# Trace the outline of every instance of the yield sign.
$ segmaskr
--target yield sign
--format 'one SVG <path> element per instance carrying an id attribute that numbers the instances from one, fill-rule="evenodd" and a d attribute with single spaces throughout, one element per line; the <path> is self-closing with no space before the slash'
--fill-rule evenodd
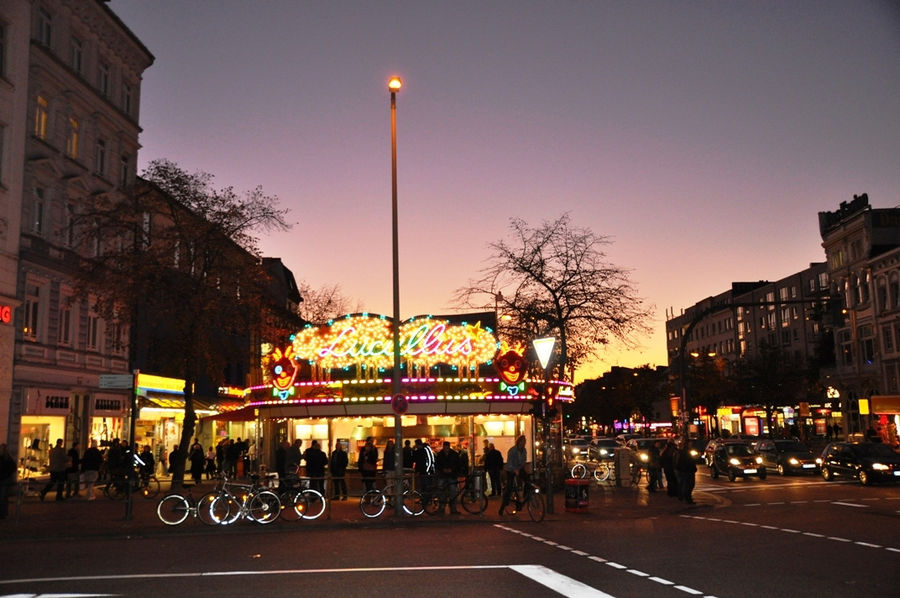
<path id="1" fill-rule="evenodd" d="M 555 344 L 555 337 L 546 337 L 546 338 L 533 339 L 533 344 L 542 368 L 546 369 Z"/>

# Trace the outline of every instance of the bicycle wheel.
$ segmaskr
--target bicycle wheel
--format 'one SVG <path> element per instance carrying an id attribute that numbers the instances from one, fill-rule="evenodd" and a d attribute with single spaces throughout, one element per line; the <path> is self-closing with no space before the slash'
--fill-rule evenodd
<path id="1" fill-rule="evenodd" d="M 301 492 L 306 503 L 306 508 L 302 514 L 302 519 L 314 520 L 321 516 L 325 511 L 326 503 L 324 496 L 316 490 L 312 489 L 306 489 Z"/>
<path id="2" fill-rule="evenodd" d="M 425 512 L 430 515 L 435 515 L 443 510 L 443 502 L 438 492 L 431 492 L 429 493 L 422 494 L 423 507 Z"/>
<path id="3" fill-rule="evenodd" d="M 219 495 L 217 492 L 209 492 L 201 497 L 197 502 L 196 507 L 196 515 L 205 525 L 218 525 L 219 521 L 214 518 L 212 506 L 213 503 Z"/>
<path id="4" fill-rule="evenodd" d="M 185 497 L 175 494 L 167 496 L 160 500 L 157 509 L 158 518 L 166 525 L 179 525 L 187 518 L 190 512 L 190 506 L 188 501 Z"/>
<path id="5" fill-rule="evenodd" d="M 296 521 L 302 519 L 308 508 L 308 506 L 305 495 L 300 491 L 288 491 L 283 493 L 280 497 L 282 505 L 282 510 L 281 517 L 289 521 Z"/>
<path id="6" fill-rule="evenodd" d="M 386 508 L 386 502 L 384 494 L 381 491 L 373 489 L 364 493 L 360 499 L 360 508 L 364 516 L 368 518 L 375 518 L 380 516 Z"/>
<path id="7" fill-rule="evenodd" d="M 155 476 L 151 476 L 141 488 L 141 493 L 144 498 L 151 499 L 155 498 L 159 494 L 160 490 L 160 486 L 159 482 Z"/>
<path id="8" fill-rule="evenodd" d="M 571 469 L 571 477 L 575 479 L 583 479 L 587 475 L 587 471 L 586 466 L 582 463 L 576 463 Z"/>
<path id="9" fill-rule="evenodd" d="M 486 510 L 488 502 L 486 495 L 482 491 L 466 487 L 461 494 L 461 502 L 464 509 L 468 512 L 475 515 L 480 514 Z"/>
<path id="10" fill-rule="evenodd" d="M 403 494 L 403 508 L 405 513 L 412 516 L 419 516 L 425 511 L 422 496 L 418 491 L 410 490 L 406 490 Z"/>
<path id="11" fill-rule="evenodd" d="M 231 525 L 241 516 L 242 512 L 241 505 L 235 497 L 229 494 L 220 494 L 215 497 L 209 507 L 211 515 L 210 516 L 213 521 L 220 525 Z"/>
<path id="12" fill-rule="evenodd" d="M 593 471 L 593 475 L 594 479 L 598 482 L 602 482 L 608 480 L 611 473 L 611 469 L 607 463 L 601 461 Z"/>
<path id="13" fill-rule="evenodd" d="M 542 495 L 537 492 L 534 489 L 529 495 L 526 507 L 530 517 L 533 521 L 538 522 L 543 521 L 545 514 L 545 507 Z"/>
<path id="14" fill-rule="evenodd" d="M 248 515 L 251 520 L 261 524 L 270 524 L 277 520 L 281 512 L 281 502 L 277 494 L 267 490 L 265 490 L 255 494 L 250 500 L 248 511 Z"/>

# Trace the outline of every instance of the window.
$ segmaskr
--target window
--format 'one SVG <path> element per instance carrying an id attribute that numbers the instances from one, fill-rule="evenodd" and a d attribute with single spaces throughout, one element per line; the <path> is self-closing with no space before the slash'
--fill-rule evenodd
<path id="1" fill-rule="evenodd" d="M 858 332 L 860 339 L 860 356 L 864 364 L 870 365 L 874 363 L 875 357 L 875 351 L 874 332 L 872 326 L 860 326 Z"/>
<path id="2" fill-rule="evenodd" d="M 100 319 L 98 314 L 93 310 L 88 313 L 87 324 L 86 349 L 99 350 L 100 326 Z"/>
<path id="3" fill-rule="evenodd" d="M 61 297 L 59 307 L 59 328 L 58 341 L 60 345 L 71 346 L 72 332 L 72 320 L 71 297 Z"/>
<path id="4" fill-rule="evenodd" d="M 32 283 L 26 284 L 26 293 L 24 305 L 23 337 L 28 340 L 36 341 L 38 336 L 40 321 L 39 315 L 40 307 L 40 287 Z"/>
<path id="5" fill-rule="evenodd" d="M 32 232 L 33 232 L 39 235 L 43 233 L 44 223 L 44 215 L 45 203 L 44 190 L 41 188 L 35 188 L 34 191 L 33 217 L 32 224 Z"/>
<path id="6" fill-rule="evenodd" d="M 782 307 L 780 315 L 781 325 L 783 327 L 789 326 L 790 320 L 790 311 L 788 307 Z"/>
<path id="7" fill-rule="evenodd" d="M 840 340 L 840 354 L 841 364 L 845 366 L 849 366 L 853 364 L 852 339 L 849 329 L 841 331 L 839 336 Z"/>
<path id="8" fill-rule="evenodd" d="M 132 105 L 132 90 L 130 85 L 126 83 L 122 83 L 122 109 L 126 114 L 131 115 Z"/>
<path id="9" fill-rule="evenodd" d="M 108 98 L 110 83 L 110 68 L 108 64 L 101 62 L 98 67 L 98 88 L 101 95 Z"/>
<path id="10" fill-rule="evenodd" d="M 97 142 L 95 154 L 95 173 L 101 177 L 105 177 L 106 167 L 105 163 L 106 161 L 106 144 L 104 139 L 98 139 Z"/>
<path id="11" fill-rule="evenodd" d="M 130 158 L 127 154 L 123 154 L 120 159 L 120 178 L 119 182 L 121 188 L 127 186 L 129 180 Z"/>
<path id="12" fill-rule="evenodd" d="M 6 76 L 5 59 L 7 54 L 6 47 L 6 28 L 4 24 L 0 23 L 0 76 Z"/>
<path id="13" fill-rule="evenodd" d="M 890 325 L 886 325 L 882 327 L 882 338 L 883 348 L 885 353 L 892 353 L 894 350 L 893 334 L 893 330 Z"/>
<path id="14" fill-rule="evenodd" d="M 39 9 L 38 42 L 47 47 L 51 47 L 52 35 L 52 19 L 50 14 L 44 9 Z"/>
<path id="15" fill-rule="evenodd" d="M 779 299 L 783 301 L 787 300 L 789 296 L 789 291 L 787 287 L 783 287 L 779 288 Z"/>
<path id="16" fill-rule="evenodd" d="M 82 74 L 83 62 L 83 43 L 77 38 L 73 37 L 71 40 L 70 65 L 73 70 L 78 74 Z"/>
<path id="17" fill-rule="evenodd" d="M 76 159 L 78 158 L 79 141 L 79 123 L 77 119 L 73 117 L 69 117 L 69 133 L 67 138 L 66 151 L 67 155 L 71 158 Z"/>
<path id="18" fill-rule="evenodd" d="M 48 102 L 43 96 L 38 96 L 36 103 L 34 130 L 34 135 L 41 139 L 46 139 L 49 116 L 49 107 Z"/>

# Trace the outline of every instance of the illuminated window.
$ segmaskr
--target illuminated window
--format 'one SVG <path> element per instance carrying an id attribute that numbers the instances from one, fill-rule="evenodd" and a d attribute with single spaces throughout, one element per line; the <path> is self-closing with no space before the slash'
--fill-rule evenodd
<path id="1" fill-rule="evenodd" d="M 47 135 L 47 129 L 49 117 L 49 109 L 48 102 L 43 96 L 38 96 L 37 99 L 35 114 L 34 131 L 35 136 L 41 139 L 46 139 Z"/>
<path id="2" fill-rule="evenodd" d="M 25 339 L 34 341 L 38 340 L 40 320 L 39 314 L 40 310 L 40 287 L 35 284 L 26 284 L 26 295 L 24 305 L 24 314 L 23 335 Z"/>
<path id="3" fill-rule="evenodd" d="M 69 117 L 69 129 L 66 146 L 66 152 L 69 157 L 74 159 L 78 159 L 79 143 L 79 123 L 77 119 L 73 117 Z"/>

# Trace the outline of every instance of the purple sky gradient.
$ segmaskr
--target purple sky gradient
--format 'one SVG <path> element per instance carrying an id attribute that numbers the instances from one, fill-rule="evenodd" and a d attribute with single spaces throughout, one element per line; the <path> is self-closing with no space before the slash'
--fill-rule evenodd
<path id="1" fill-rule="evenodd" d="M 451 294 L 484 268 L 489 244 L 506 236 L 511 215 L 535 225 L 569 211 L 575 223 L 609 237 L 607 260 L 629 270 L 640 295 L 654 308 L 653 336 L 633 339 L 638 348 L 606 347 L 601 361 L 582 368 L 577 378 L 596 377 L 612 366 L 665 365 L 665 309 L 680 310 L 741 280 L 776 280 L 824 259 L 816 214 L 866 191 L 875 208 L 900 205 L 900 11 L 896 2 L 818 0 L 782 2 L 366 2 L 111 0 L 109 5 L 157 57 L 142 84 L 140 168 L 152 159 L 169 158 L 188 170 L 213 173 L 217 185 L 247 190 L 260 185 L 290 209 L 294 230 L 262 239 L 263 254 L 281 257 L 299 279 L 318 287 L 340 282 L 344 293 L 372 313 L 391 314 L 390 134 L 388 77 L 397 73 L 405 80 L 398 98 L 398 154 L 401 316 L 449 311 Z"/>

